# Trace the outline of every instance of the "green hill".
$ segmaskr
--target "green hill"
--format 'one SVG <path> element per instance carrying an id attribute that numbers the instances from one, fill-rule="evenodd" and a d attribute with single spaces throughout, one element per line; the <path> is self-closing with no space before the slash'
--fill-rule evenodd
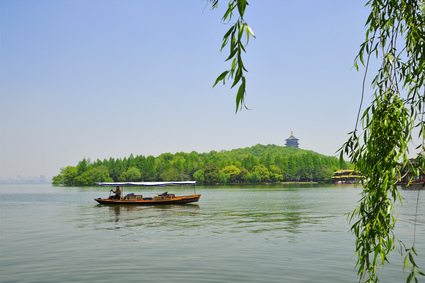
<path id="1" fill-rule="evenodd" d="M 235 149 L 227 151 L 200 153 L 193 151 L 189 153 L 179 152 L 174 154 L 170 153 L 164 153 L 156 157 L 139 155 L 135 156 L 131 155 L 122 159 L 111 158 L 92 162 L 88 159 L 84 159 L 75 166 L 68 166 L 61 169 L 59 174 L 53 178 L 53 184 L 88 186 L 97 182 L 130 181 L 160 181 L 195 180 L 201 183 L 248 183 L 271 182 L 307 181 L 324 182 L 330 181 L 334 171 L 341 169 L 346 169 L 350 166 L 346 162 L 340 167 L 339 161 L 334 157 L 326 156 L 312 151 L 291 147 L 272 145 L 264 145 L 258 144 L 251 147 Z"/>

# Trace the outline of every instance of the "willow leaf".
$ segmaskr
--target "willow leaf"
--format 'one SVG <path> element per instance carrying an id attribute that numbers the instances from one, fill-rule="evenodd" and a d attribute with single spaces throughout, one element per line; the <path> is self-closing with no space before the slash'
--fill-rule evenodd
<path id="1" fill-rule="evenodd" d="M 230 71 L 225 71 L 219 75 L 215 82 L 213 86 L 214 88 L 217 84 L 217 83 L 223 80 L 223 85 L 224 83 L 224 81 L 226 76 L 229 72 Z"/>
<path id="2" fill-rule="evenodd" d="M 237 5 L 239 13 L 241 18 L 243 18 L 245 11 L 247 3 L 247 1 L 245 0 L 237 0 Z"/>
<path id="3" fill-rule="evenodd" d="M 244 105 L 245 86 L 245 77 L 242 77 L 242 82 L 238 90 L 238 92 L 236 98 L 236 114 L 239 109 L 240 106 L 242 109 L 242 105 Z"/>

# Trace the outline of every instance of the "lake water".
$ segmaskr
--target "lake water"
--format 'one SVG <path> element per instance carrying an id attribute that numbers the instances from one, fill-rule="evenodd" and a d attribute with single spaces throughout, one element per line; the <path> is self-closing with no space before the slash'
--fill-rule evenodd
<path id="1" fill-rule="evenodd" d="M 0 197 L 1 213 L 0 266 L 0 282 L 358 282 L 355 269 L 354 238 L 349 231 L 346 214 L 354 208 L 362 190 L 353 186 L 310 185 L 304 186 L 284 186 L 218 187 L 196 186 L 196 193 L 203 194 L 197 204 L 140 207 L 132 206 L 100 206 L 92 199 L 108 196 L 110 188 L 68 188 L 45 185 L 1 185 Z M 399 216 L 396 233 L 407 245 L 411 245 L 413 238 L 418 190 L 400 190 L 406 199 L 404 207 L 398 207 Z M 416 233 L 417 264 L 425 271 L 425 191 L 420 191 Z M 404 282 L 407 275 L 402 273 L 402 258 L 395 251 L 381 275 L 381 282 Z M 163 188 L 125 188 L 124 193 L 134 192 L 148 196 L 163 192 Z M 166 188 L 177 195 L 193 194 L 192 186 Z"/>

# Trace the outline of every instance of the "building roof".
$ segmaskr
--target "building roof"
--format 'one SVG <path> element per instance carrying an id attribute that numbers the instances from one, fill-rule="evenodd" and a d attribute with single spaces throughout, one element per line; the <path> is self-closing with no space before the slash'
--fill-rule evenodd
<path id="1" fill-rule="evenodd" d="M 298 139 L 294 137 L 293 132 L 293 130 L 291 130 L 291 136 L 287 139 L 285 140 L 298 140 Z"/>

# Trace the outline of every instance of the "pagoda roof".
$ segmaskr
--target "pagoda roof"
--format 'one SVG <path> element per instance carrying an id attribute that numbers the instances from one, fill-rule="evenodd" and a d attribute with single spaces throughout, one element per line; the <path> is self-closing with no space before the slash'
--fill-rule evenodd
<path id="1" fill-rule="evenodd" d="M 285 140 L 298 140 L 298 139 L 291 135 L 288 139 Z"/>

